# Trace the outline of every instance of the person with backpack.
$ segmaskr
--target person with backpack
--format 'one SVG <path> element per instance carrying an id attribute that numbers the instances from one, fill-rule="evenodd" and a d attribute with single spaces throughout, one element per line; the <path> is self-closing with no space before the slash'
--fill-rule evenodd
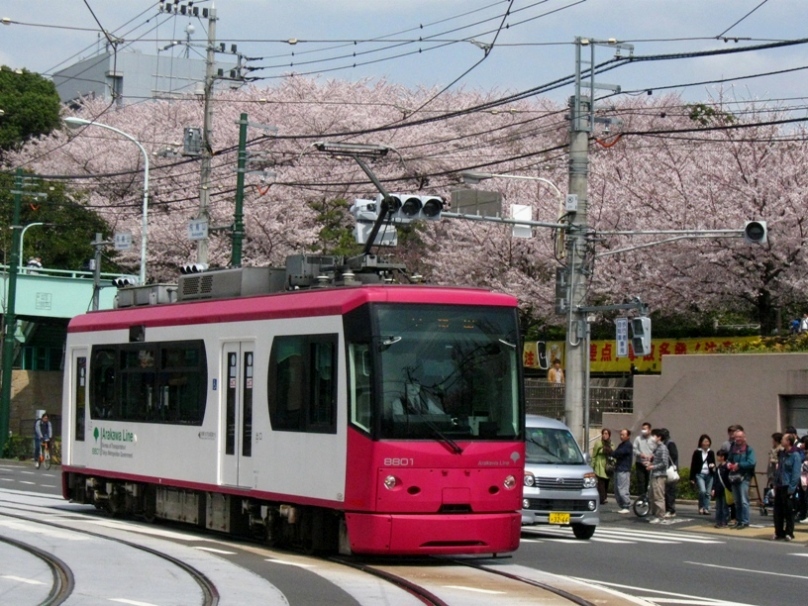
<path id="1" fill-rule="evenodd" d="M 53 434 L 52 425 L 46 412 L 35 422 L 34 451 L 35 466 L 38 470 L 40 466 L 41 450 L 42 444 L 46 442 L 49 444 Z"/>

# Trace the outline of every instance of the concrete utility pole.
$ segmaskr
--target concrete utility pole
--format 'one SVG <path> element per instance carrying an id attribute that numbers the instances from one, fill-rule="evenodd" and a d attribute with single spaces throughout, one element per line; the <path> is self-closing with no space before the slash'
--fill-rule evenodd
<path id="1" fill-rule="evenodd" d="M 588 436 L 583 435 L 584 421 L 583 399 L 587 352 L 585 348 L 585 330 L 578 307 L 585 305 L 588 278 L 584 265 L 587 242 L 588 168 L 588 138 L 590 130 L 589 116 L 591 99 L 581 95 L 581 40 L 576 38 L 576 70 L 575 93 L 570 100 L 570 133 L 568 194 L 577 198 L 575 205 L 576 211 L 570 218 L 566 240 L 568 261 L 567 270 L 568 295 L 567 302 L 567 336 L 565 362 L 566 371 L 565 410 L 566 423 L 571 427 L 586 452 L 588 448 Z"/>
<path id="2" fill-rule="evenodd" d="M 619 86 L 595 82 L 595 45 L 604 45 L 622 49 L 634 49 L 631 45 L 619 44 L 616 40 L 598 41 L 579 37 L 575 39 L 576 57 L 574 95 L 570 101 L 569 187 L 566 207 L 570 217 L 567 229 L 567 265 L 564 272 L 567 283 L 567 317 L 565 413 L 566 422 L 580 439 L 581 447 L 587 452 L 589 439 L 587 428 L 585 404 L 589 378 L 586 315 L 586 296 L 591 276 L 588 260 L 592 258 L 588 219 L 588 141 L 596 120 L 594 113 L 594 89 L 606 89 L 619 92 Z M 589 54 L 588 61 L 582 55 L 583 48 L 588 46 Z"/>
<path id="3" fill-rule="evenodd" d="M 209 8 L 208 33 L 206 59 L 206 72 L 204 86 L 204 112 L 202 136 L 200 186 L 200 205 L 196 219 L 209 222 L 209 197 L 211 170 L 212 152 L 211 134 L 213 115 L 212 97 L 215 78 L 216 32 L 216 25 L 217 17 L 215 8 Z M 208 263 L 208 256 L 209 240 L 207 236 L 197 241 L 197 263 Z"/>

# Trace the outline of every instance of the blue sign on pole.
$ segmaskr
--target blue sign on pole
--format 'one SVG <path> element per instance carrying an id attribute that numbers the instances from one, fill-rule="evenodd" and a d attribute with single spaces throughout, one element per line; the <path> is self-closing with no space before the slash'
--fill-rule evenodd
<path id="1" fill-rule="evenodd" d="M 628 318 L 624 317 L 615 318 L 616 330 L 617 357 L 628 357 Z"/>

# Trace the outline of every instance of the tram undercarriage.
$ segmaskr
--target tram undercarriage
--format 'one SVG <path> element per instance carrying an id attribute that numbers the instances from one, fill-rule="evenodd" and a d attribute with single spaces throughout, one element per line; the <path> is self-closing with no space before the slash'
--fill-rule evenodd
<path id="1" fill-rule="evenodd" d="M 344 517 L 341 513 L 327 509 L 286 503 L 269 502 L 228 494 L 200 491 L 128 481 L 114 480 L 100 477 L 71 474 L 69 480 L 69 494 L 72 502 L 92 505 L 114 516 L 140 516 L 149 521 L 162 520 L 179 522 L 227 534 L 263 541 L 274 547 L 290 547 L 310 553 L 340 553 L 346 555 L 351 554 Z"/>

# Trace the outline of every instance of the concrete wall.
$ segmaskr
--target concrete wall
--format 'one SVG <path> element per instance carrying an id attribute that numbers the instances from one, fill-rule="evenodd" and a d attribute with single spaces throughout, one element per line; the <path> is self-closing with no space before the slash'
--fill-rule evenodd
<path id="1" fill-rule="evenodd" d="M 9 427 L 12 434 L 33 435 L 33 422 L 36 417 L 36 411 L 42 409 L 47 410 L 51 416 L 51 420 L 61 417 L 63 378 L 63 371 L 38 371 L 14 370 L 12 374 L 12 396 Z M 53 428 L 58 437 L 61 433 L 60 429 Z"/>
<path id="2" fill-rule="evenodd" d="M 727 438 L 726 426 L 737 423 L 744 426 L 749 442 L 757 453 L 758 473 L 765 472 L 768 451 L 771 447 L 771 434 L 788 426 L 786 400 L 789 396 L 808 397 L 808 354 L 725 354 L 665 356 L 662 375 L 636 375 L 634 383 L 634 414 L 604 414 L 603 426 L 612 429 L 613 434 L 621 427 L 629 427 L 635 436 L 642 422 L 649 421 L 653 427 L 667 427 L 680 452 L 680 465 L 689 466 L 690 458 L 702 433 L 710 435 L 716 451 Z"/>

